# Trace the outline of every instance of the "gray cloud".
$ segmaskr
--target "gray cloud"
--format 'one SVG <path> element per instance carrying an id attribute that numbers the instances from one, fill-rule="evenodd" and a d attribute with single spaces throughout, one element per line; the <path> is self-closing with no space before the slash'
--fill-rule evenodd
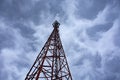
<path id="1" fill-rule="evenodd" d="M 106 23 L 108 24 L 96 25 L 94 27 L 90 28 L 87 29 L 87 33 L 90 37 L 92 40 L 99 40 L 101 37 L 101 33 L 108 31 L 113 25 L 112 23 Z"/>
<path id="2" fill-rule="evenodd" d="M 96 17 L 100 10 L 101 12 L 105 7 L 107 3 L 107 0 L 78 0 L 77 9 L 78 7 L 77 11 L 76 16 L 80 18 L 84 18 L 91 19 L 97 18 Z M 95 6 L 96 6 L 96 7 L 95 8 Z"/>
<path id="3" fill-rule="evenodd" d="M 63 0 L 55 0 L 51 1 L 45 0 L 19 0 L 21 1 L 13 0 L 1 0 L 0 3 L 0 62 L 0 79 L 7 80 L 24 80 L 25 77 L 40 50 L 44 44 L 50 34 L 52 30 L 52 23 L 55 19 L 59 20 L 61 24 L 60 29 L 60 34 L 66 54 L 72 75 L 73 79 L 78 80 L 114 80 L 119 80 L 120 78 L 120 68 L 119 70 L 120 64 L 120 57 L 119 53 L 120 45 L 119 31 L 120 25 L 119 23 L 120 19 L 119 11 L 120 7 L 120 1 L 118 0 Z"/>
<path id="4" fill-rule="evenodd" d="M 103 10 L 106 6 L 107 5 L 114 5 L 111 7 L 118 6 L 119 6 L 119 2 L 120 4 L 119 0 L 114 0 L 116 1 L 110 0 L 78 0 L 77 3 L 78 1 L 77 6 L 76 17 L 81 18 L 93 19 L 96 18 L 98 13 Z M 118 16 L 116 15 L 115 15 L 113 16 L 113 15 L 109 18 L 113 18 L 114 16 Z"/>

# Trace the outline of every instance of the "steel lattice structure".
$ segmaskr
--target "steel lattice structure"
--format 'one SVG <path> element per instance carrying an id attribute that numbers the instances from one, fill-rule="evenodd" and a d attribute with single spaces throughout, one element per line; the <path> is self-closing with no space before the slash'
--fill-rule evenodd
<path id="1" fill-rule="evenodd" d="M 65 54 L 60 38 L 59 33 L 59 28 L 58 30 L 60 23 L 57 21 L 56 20 L 53 24 L 54 29 L 53 30 L 47 41 L 39 54 L 36 59 L 30 70 L 27 75 L 25 79 L 26 80 L 72 80 L 72 78 L 69 68 Z"/>

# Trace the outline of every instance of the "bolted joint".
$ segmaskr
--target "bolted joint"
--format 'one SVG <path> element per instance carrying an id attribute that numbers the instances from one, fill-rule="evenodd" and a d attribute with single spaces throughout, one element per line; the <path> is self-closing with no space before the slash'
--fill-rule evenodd
<path id="1" fill-rule="evenodd" d="M 59 28 L 60 24 L 56 19 L 55 22 L 52 24 L 54 28 Z"/>

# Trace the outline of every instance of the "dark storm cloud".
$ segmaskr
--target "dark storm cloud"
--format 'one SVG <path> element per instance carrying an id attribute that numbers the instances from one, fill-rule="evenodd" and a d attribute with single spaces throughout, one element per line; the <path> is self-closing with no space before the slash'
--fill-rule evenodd
<path id="1" fill-rule="evenodd" d="M 77 6 L 77 10 L 75 14 L 76 14 L 76 17 L 81 18 L 92 19 L 96 18 L 98 13 L 103 10 L 106 6 L 107 5 L 113 5 L 113 7 L 118 6 L 119 6 L 120 2 L 119 0 L 78 0 Z M 112 20 L 113 16 L 110 17 Z M 113 15 L 115 16 L 117 15 Z"/>
<path id="2" fill-rule="evenodd" d="M 20 18 L 23 18 L 28 16 L 23 16 L 28 14 L 25 14 L 26 11 L 23 11 L 23 9 L 22 8 L 24 8 L 24 7 L 26 8 L 28 6 L 29 7 L 29 4 L 30 4 L 29 1 L 23 0 L 22 1 L 10 0 L 8 1 L 8 0 L 1 0 L 0 4 L 1 3 L 1 5 L 0 5 L 0 13 L 1 13 L 1 16 L 4 16 L 7 19 L 12 21 L 12 20 L 19 20 Z M 27 5 L 25 4 L 27 2 Z M 26 7 L 25 6 L 26 6 Z M 27 9 L 26 10 L 27 10 Z"/>
<path id="3" fill-rule="evenodd" d="M 120 35 L 119 37 L 120 31 L 120 25 L 119 20 L 120 22 L 120 18 L 119 16 L 118 25 L 115 26 L 118 26 L 118 30 L 117 28 L 116 33 L 114 37 L 114 44 L 119 47 L 120 47 L 120 41 L 119 43 L 120 39 Z"/>
<path id="4" fill-rule="evenodd" d="M 113 25 L 112 23 L 108 23 L 106 24 L 96 25 L 91 28 L 89 28 L 87 29 L 87 33 L 90 37 L 92 39 L 97 41 L 98 40 L 102 37 L 101 34 L 102 33 L 103 33 L 109 30 Z"/>
<path id="5" fill-rule="evenodd" d="M 33 35 L 31 34 L 34 34 L 35 31 L 30 27 L 27 26 L 29 25 L 25 25 L 22 23 L 16 23 L 14 26 L 14 28 L 19 29 L 22 36 L 26 38 L 34 39 Z"/>
<path id="6" fill-rule="evenodd" d="M 89 53 L 91 52 L 86 50 L 88 49 L 83 49 L 83 52 L 81 49 L 82 55 L 81 53 L 81 58 L 76 62 L 75 66 L 82 66 L 83 65 L 85 60 L 86 60 L 90 61 L 93 67 L 96 68 L 100 68 L 101 66 L 101 59 L 102 59 L 100 55 L 98 53 L 93 55 L 94 54 Z"/>
<path id="7" fill-rule="evenodd" d="M 94 80 L 98 79 L 96 80 L 118 80 L 120 79 L 119 75 L 120 77 L 120 68 L 119 70 L 120 64 L 120 57 L 118 53 L 120 52 L 118 51 L 110 52 L 110 54 L 106 55 L 105 54 L 103 58 L 100 54 L 99 56 L 99 53 L 95 54 L 91 54 L 90 51 L 87 51 L 87 54 L 86 51 L 83 52 L 80 53 L 82 53 L 80 57 L 81 58 L 77 60 L 75 64 L 73 64 L 73 66 L 77 66 L 78 69 L 79 67 L 79 71 L 83 73 L 81 74 L 82 73 L 78 73 L 81 75 L 77 76 L 76 74 L 76 77 L 78 77 L 74 79 L 79 79 L 77 78 L 81 79 L 86 80 L 86 79 Z"/>
<path id="8" fill-rule="evenodd" d="M 94 54 L 90 53 L 92 52 L 87 50 L 89 49 L 83 49 L 80 54 L 81 55 L 79 59 L 78 58 L 78 62 L 77 60 L 75 64 L 72 65 L 75 66 L 80 69 L 78 70 L 83 73 L 80 73 L 79 77 L 78 75 L 77 78 L 75 76 L 75 79 L 82 79 L 85 80 L 88 76 L 88 79 L 92 80 L 96 80 L 97 76 L 98 78 L 100 74 L 101 76 L 101 72 L 98 70 L 101 68 L 102 64 L 102 59 L 101 55 L 97 54 L 99 53 Z M 102 78 L 97 79 L 100 80 L 102 80 Z"/>
<path id="9" fill-rule="evenodd" d="M 78 24 L 81 22 L 77 21 L 80 19 L 75 20 L 78 22 L 77 26 L 82 29 L 80 30 L 77 28 L 78 29 L 74 30 L 78 32 L 74 32 L 76 36 L 77 37 L 73 43 L 71 43 L 73 47 L 72 48 L 70 47 L 68 48 L 75 50 L 70 54 L 74 53 L 74 55 L 78 55 L 80 56 L 71 57 L 72 61 L 73 60 L 72 63 L 75 63 L 72 68 L 73 68 L 72 72 L 75 73 L 72 75 L 77 76 L 73 78 L 76 80 L 78 79 L 87 80 L 118 80 L 120 79 L 119 75 L 119 68 L 118 70 L 119 64 L 119 58 L 115 59 L 117 57 L 112 55 L 112 54 L 117 55 L 119 55 L 119 49 L 117 46 L 119 46 L 119 20 L 119 13 L 120 13 L 119 9 L 120 7 L 119 0 L 111 1 L 99 0 L 101 1 L 94 0 L 96 1 L 90 0 L 83 1 L 87 3 L 81 3 L 82 5 L 82 7 L 86 7 L 89 9 L 84 8 L 80 9 L 77 5 L 76 7 L 77 15 L 74 15 L 81 19 L 83 18 L 89 20 L 92 19 L 95 23 L 94 25 L 94 23 L 90 22 L 91 23 L 92 23 L 92 27 L 88 27 L 85 29 L 80 27 L 85 27 L 84 25 L 82 26 Z M 96 53 L 94 54 L 95 51 L 97 51 L 97 47 L 99 51 L 98 56 Z M 86 52 L 84 52 L 83 53 L 82 49 L 86 48 Z M 92 48 L 94 50 L 90 51 L 88 50 Z M 77 44 L 77 46 L 76 46 L 74 42 L 76 42 Z M 90 5 L 89 1 L 91 2 L 92 5 Z M 82 42 L 80 42 L 76 40 L 80 40 Z M 92 3 L 94 3 L 97 2 L 95 5 Z M 114 66 L 111 64 L 114 63 Z M 79 5 L 80 3 L 77 4 L 78 6 Z M 88 5 L 84 5 L 87 4 L 88 2 Z M 84 55 L 83 57 L 82 52 Z M 108 55 L 109 53 L 109 56 L 105 56 Z M 83 0 L 80 0 L 81 2 Z M 89 24 L 89 22 L 88 20 L 88 24 Z M 89 26 L 91 25 L 91 24 L 90 25 L 86 25 Z M 117 69 L 118 71 L 118 72 L 116 71 Z M 82 10 L 80 11 L 77 10 Z M 102 48 L 101 46 L 102 44 Z M 115 48 L 117 47 L 117 49 Z M 72 59 L 73 57 L 74 59 Z M 109 67 L 108 65 L 109 63 Z M 74 43 L 74 46 L 73 44 Z M 111 52 L 112 51 L 114 52 Z M 118 52 L 115 52 L 116 51 Z M 80 69 L 77 69 L 78 68 Z M 74 75 L 75 74 L 77 75 Z"/>
<path id="10" fill-rule="evenodd" d="M 13 42 L 14 37 L 13 37 L 11 32 L 9 31 L 10 29 L 6 31 L 2 30 L 0 30 L 0 43 L 1 41 L 0 47 L 0 51 L 1 49 L 2 48 L 6 48 L 4 47 L 10 48 L 14 46 L 14 40 Z"/>
<path id="11" fill-rule="evenodd" d="M 101 11 L 105 8 L 107 1 L 108 0 L 78 0 L 78 4 L 77 7 L 78 5 L 77 9 L 78 7 L 78 12 L 76 13 L 78 17 L 82 18 L 93 19 L 96 17 L 99 12 L 100 11 Z"/>
<path id="12" fill-rule="evenodd" d="M 41 0 L 37 1 L 31 0 L 20 0 L 22 1 L 13 0 L 7 1 L 9 0 L 1 0 L 0 3 L 1 3 L 0 8 L 0 14 L 1 14 L 0 16 L 5 16 L 3 17 L 7 19 L 5 20 L 12 20 L 9 22 L 14 21 L 20 21 L 22 19 L 23 21 L 27 21 L 25 20 L 29 21 L 30 20 L 37 24 L 41 23 L 42 19 L 40 18 L 42 18 L 41 14 L 43 14 L 43 17 L 45 14 L 45 17 L 43 18 L 45 18 L 58 15 L 63 16 L 64 14 L 61 7 L 62 0 L 59 1 L 55 0 L 52 1 L 44 0 L 45 1 Z M 50 14 L 52 15 L 49 15 Z"/>
<path id="13" fill-rule="evenodd" d="M 32 36 L 32 33 L 34 33 L 34 29 L 33 31 L 29 26 L 26 25 L 26 26 L 23 24 L 24 22 L 27 23 L 26 20 L 30 20 L 28 18 L 30 17 L 26 15 L 29 15 L 30 11 L 29 12 L 31 5 L 32 7 L 32 3 L 31 1 L 23 0 L 20 1 L 12 0 L 7 1 L 9 0 L 1 0 L 0 3 L 1 4 L 0 7 L 0 17 L 3 18 L 3 21 L 1 22 L 5 22 L 3 23 L 8 25 L 4 25 L 6 26 L 3 25 L 4 28 L 5 27 L 7 26 L 7 28 L 3 30 L 2 29 L 0 34 L 1 34 L 0 40 L 3 40 L 1 41 L 2 45 L 1 43 L 1 48 L 5 46 L 6 47 L 13 47 L 14 45 L 15 35 L 14 37 L 15 33 L 14 35 L 14 30 L 16 30 L 16 31 L 20 30 L 20 33 L 27 38 L 29 38 L 33 39 L 29 36 Z M 13 28 L 14 28 L 16 29 L 13 30 Z M 0 26 L 2 27 L 2 25 Z"/>
<path id="14" fill-rule="evenodd" d="M 39 24 L 43 22 L 43 20 L 52 16 L 56 16 L 58 14 L 59 16 L 64 14 L 60 6 L 61 6 L 62 1 L 57 1 L 55 0 L 51 2 L 52 1 L 43 0 L 45 1 L 41 0 L 39 1 L 27 0 L 23 0 L 19 1 L 15 0 L 1 0 L 0 3 L 1 4 L 0 7 L 0 17 L 5 19 L 3 20 L 9 25 L 11 25 L 8 27 L 12 27 L 18 30 L 20 30 L 20 33 L 23 37 L 31 39 L 31 40 L 35 38 L 32 34 L 34 34 L 35 31 L 29 26 L 31 25 L 25 25 L 30 23 L 28 22 L 30 21 L 38 25 Z M 10 31 L 8 32 L 6 30 L 6 33 L 1 31 L 1 36 L 0 40 L 3 41 L 1 45 L 1 49 L 3 45 L 4 46 L 8 46 L 6 47 L 12 46 L 12 44 L 13 44 L 11 40 L 13 40 L 12 37 L 9 38 L 11 39 L 7 39 L 10 35 L 9 32 L 10 32 L 12 31 L 8 30 Z M 9 36 L 5 36 L 3 35 L 8 34 Z M 11 36 L 13 35 L 11 33 L 11 35 Z M 4 38 L 5 40 L 5 41 L 3 40 Z M 11 43 L 8 42 L 10 41 Z M 31 46 L 33 46 L 32 44 Z M 52 15 L 49 15 L 50 14 Z"/>
<path id="15" fill-rule="evenodd" d="M 14 38 L 13 32 L 14 32 L 12 28 L 8 28 L 8 24 L 7 26 L 6 23 L 2 23 L 6 21 L 2 20 L 0 20 L 1 25 L 0 26 L 0 51 L 1 49 L 6 47 L 7 48 L 13 48 L 14 46 L 14 42 L 15 36 Z"/>
<path id="16" fill-rule="evenodd" d="M 18 69 L 19 67 L 19 71 L 20 70 L 26 67 L 30 67 L 32 65 L 28 64 L 29 62 L 29 58 L 28 60 L 26 56 L 24 56 L 22 55 L 24 54 L 20 55 L 19 56 L 20 59 L 17 60 L 12 63 L 11 64 L 15 65 Z"/>
<path id="17" fill-rule="evenodd" d="M 104 67 L 104 80 L 109 80 L 107 79 L 112 80 L 119 80 L 120 78 L 120 68 L 119 70 L 120 64 L 120 57 L 119 53 L 120 53 L 119 51 L 113 51 L 115 52 L 111 52 L 111 54 L 105 56 L 105 60 L 103 65 Z"/>
<path id="18" fill-rule="evenodd" d="M 114 80 L 119 80 L 120 78 L 120 68 L 119 70 L 120 64 L 120 57 L 119 53 L 120 43 L 119 31 L 120 29 L 119 18 L 120 1 L 118 0 L 51 0 L 0 0 L 0 62 L 0 79 L 5 80 L 24 80 L 25 77 L 30 68 L 30 67 L 33 63 L 37 54 L 38 54 L 40 49 L 43 45 L 52 29 L 48 28 L 56 17 L 61 21 L 62 25 L 62 30 L 60 26 L 61 32 L 60 34 L 64 34 L 65 35 L 61 35 L 63 44 L 67 55 L 68 61 L 70 64 L 70 68 L 73 78 L 73 79 L 78 80 Z"/>

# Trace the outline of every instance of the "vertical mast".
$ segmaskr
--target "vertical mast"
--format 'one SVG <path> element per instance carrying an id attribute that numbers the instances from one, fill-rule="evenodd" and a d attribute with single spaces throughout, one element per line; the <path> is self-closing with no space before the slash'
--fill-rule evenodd
<path id="1" fill-rule="evenodd" d="M 69 68 L 65 54 L 60 38 L 59 33 L 59 29 L 58 31 L 60 24 L 58 21 L 55 21 L 53 24 L 54 29 L 53 30 L 51 34 L 46 42 L 44 46 L 38 55 L 35 61 L 27 75 L 25 79 L 26 80 L 72 80 L 72 78 Z"/>

